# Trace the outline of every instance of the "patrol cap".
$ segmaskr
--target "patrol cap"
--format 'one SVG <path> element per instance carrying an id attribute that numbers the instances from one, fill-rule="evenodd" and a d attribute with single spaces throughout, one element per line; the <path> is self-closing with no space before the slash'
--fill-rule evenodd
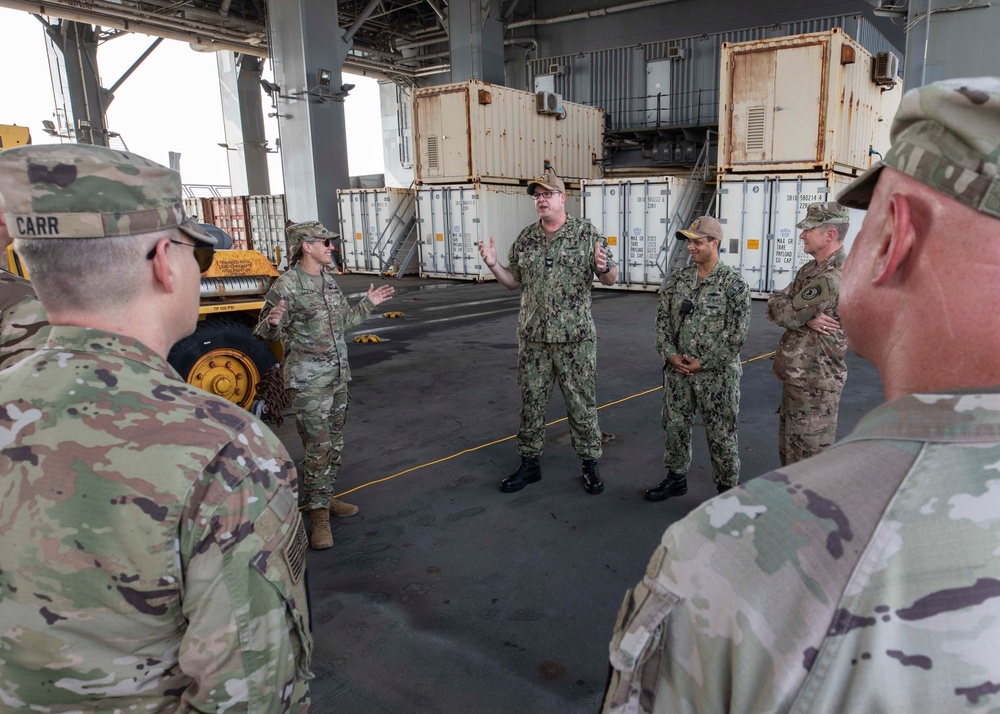
<path id="1" fill-rule="evenodd" d="M 850 220 L 849 209 L 835 202 L 815 202 L 808 205 L 805 218 L 795 225 L 798 229 L 809 230 L 825 224 L 849 224 Z"/>
<path id="2" fill-rule="evenodd" d="M 12 237 L 22 239 L 71 238 L 97 238 L 136 235 L 173 228 L 179 229 L 203 245 L 215 247 L 216 240 L 201 229 L 195 221 L 185 215 L 181 195 L 181 179 L 177 172 L 134 154 L 97 146 L 81 144 L 29 145 L 0 152 L 0 197 L 8 230 Z"/>
<path id="3" fill-rule="evenodd" d="M 329 231 L 320 221 L 306 221 L 304 222 L 294 223 L 285 229 L 288 248 L 293 253 L 301 248 L 302 243 L 315 239 L 334 239 L 339 238 L 339 234 Z"/>
<path id="4" fill-rule="evenodd" d="M 563 181 L 551 168 L 547 168 L 544 174 L 537 179 L 530 182 L 527 187 L 527 193 L 532 196 L 536 187 L 541 187 L 546 190 L 553 191 L 557 191 L 565 195 L 565 185 Z"/>
<path id="5" fill-rule="evenodd" d="M 677 231 L 675 239 L 684 240 L 691 238 L 706 238 L 722 240 L 723 236 L 723 232 L 722 227 L 718 220 L 710 216 L 702 216 L 695 219 L 692 223 L 689 228 Z"/>
<path id="6" fill-rule="evenodd" d="M 853 208 L 867 209 L 882 168 L 889 166 L 978 211 L 1000 219 L 1000 80 L 995 76 L 938 81 L 906 92 L 891 127 L 891 146 L 883 159 L 849 185 L 839 196 L 840 203 Z"/>

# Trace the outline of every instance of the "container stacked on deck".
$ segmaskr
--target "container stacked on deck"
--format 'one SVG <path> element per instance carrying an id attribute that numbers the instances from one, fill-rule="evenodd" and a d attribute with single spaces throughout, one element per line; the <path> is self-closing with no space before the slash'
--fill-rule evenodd
<path id="1" fill-rule="evenodd" d="M 603 142 L 603 110 L 562 101 L 558 95 L 545 92 L 536 94 L 475 80 L 420 89 L 413 94 L 416 155 L 416 223 L 422 276 L 479 280 L 494 278 L 479 256 L 477 244 L 493 236 L 501 263 L 506 263 L 510 247 L 520 230 L 537 219 L 532 199 L 526 194 L 527 183 L 541 175 L 547 160 L 567 184 L 567 212 L 580 217 L 580 181 L 595 178 Z"/>
<path id="2" fill-rule="evenodd" d="M 718 215 L 725 234 L 722 259 L 740 271 L 757 297 L 788 286 L 797 271 L 810 257 L 802 251 L 796 227 L 810 202 L 833 201 L 844 186 L 873 164 L 889 148 L 889 128 L 903 93 L 890 55 L 875 58 L 838 27 L 829 31 L 722 45 L 718 166 Z M 846 242 L 848 249 L 859 229 L 863 213 L 856 212 Z"/>

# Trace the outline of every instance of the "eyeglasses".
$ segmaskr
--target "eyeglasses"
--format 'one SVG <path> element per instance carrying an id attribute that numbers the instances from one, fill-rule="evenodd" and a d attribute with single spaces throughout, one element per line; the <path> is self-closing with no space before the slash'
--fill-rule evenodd
<path id="1" fill-rule="evenodd" d="M 558 191 L 543 191 L 545 192 L 536 193 L 532 195 L 533 200 L 537 201 L 542 198 L 547 199 L 545 200 L 551 199 L 553 195 L 562 193 Z"/>
<path id="2" fill-rule="evenodd" d="M 322 242 L 324 246 L 328 248 L 332 247 L 333 243 L 331 239 L 327 238 L 323 239 L 317 238 L 312 238 L 305 242 L 313 243 Z"/>
<path id="3" fill-rule="evenodd" d="M 214 259 L 214 248 L 195 245 L 172 239 L 168 239 L 170 243 L 191 247 L 193 248 L 195 258 L 199 267 L 199 271 L 202 273 L 206 272 L 212 264 Z M 147 253 L 146 259 L 151 260 L 154 258 L 156 251 L 156 245 Z"/>

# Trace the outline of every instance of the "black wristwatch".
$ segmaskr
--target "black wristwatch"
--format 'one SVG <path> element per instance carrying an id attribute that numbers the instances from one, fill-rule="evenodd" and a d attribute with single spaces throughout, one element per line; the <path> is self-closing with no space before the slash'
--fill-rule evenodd
<path id="1" fill-rule="evenodd" d="M 606 268 L 605 270 L 600 272 L 601 276 L 602 275 L 609 273 L 612 268 L 611 264 L 606 264 Z"/>

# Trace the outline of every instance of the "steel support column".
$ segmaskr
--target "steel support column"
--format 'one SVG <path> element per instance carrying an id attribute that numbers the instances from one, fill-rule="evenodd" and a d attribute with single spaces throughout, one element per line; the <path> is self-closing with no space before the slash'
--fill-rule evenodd
<path id="1" fill-rule="evenodd" d="M 267 162 L 267 149 L 261 101 L 261 75 L 263 62 L 260 58 L 228 52 L 218 52 L 217 56 L 226 148 L 232 191 L 234 195 L 270 195 L 270 186 Z"/>
<path id="2" fill-rule="evenodd" d="M 491 2 L 484 8 L 481 0 L 469 0 L 465 2 L 457 2 L 449 4 L 449 39 L 451 62 L 451 81 L 456 82 L 472 79 L 477 79 L 501 85 L 505 84 L 503 33 L 499 2 Z"/>
<path id="3" fill-rule="evenodd" d="M 349 187 L 349 179 L 343 95 L 337 98 L 343 81 L 341 70 L 348 46 L 338 25 L 337 3 L 326 0 L 268 0 L 271 56 L 274 66 L 275 87 L 271 91 L 278 119 L 287 216 L 294 221 L 319 220 L 332 231 L 340 231 L 336 190 Z M 328 80 L 322 80 L 320 70 L 329 71 Z"/>

